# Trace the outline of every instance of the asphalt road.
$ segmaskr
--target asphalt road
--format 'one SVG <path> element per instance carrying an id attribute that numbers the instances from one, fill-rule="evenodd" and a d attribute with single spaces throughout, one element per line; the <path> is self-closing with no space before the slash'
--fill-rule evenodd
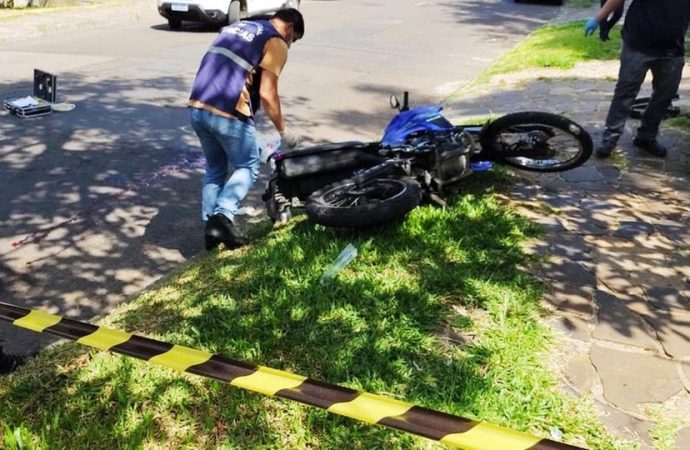
<path id="1" fill-rule="evenodd" d="M 201 56 L 215 35 L 215 30 L 193 26 L 172 33 L 153 7 L 115 13 L 111 10 L 63 13 L 52 18 L 36 17 L 0 23 L 0 99 L 30 95 L 33 67 L 58 74 L 58 100 L 76 103 L 75 111 L 24 120 L 0 112 L 0 301 L 88 320 L 105 312 L 203 251 L 199 207 L 200 177 L 203 162 L 198 143 L 187 124 L 184 104 Z M 509 0 L 303 0 L 302 7 L 306 22 L 306 37 L 292 48 L 280 87 L 288 123 L 312 142 L 377 138 L 392 114 L 387 104 L 390 93 L 410 90 L 413 102 L 439 101 L 475 76 L 530 31 L 558 14 L 558 7 L 514 3 Z M 8 352 L 30 354 L 49 343 L 51 339 L 0 323 L 0 342 Z M 248 200 L 249 213 L 260 211 L 261 179 Z"/>

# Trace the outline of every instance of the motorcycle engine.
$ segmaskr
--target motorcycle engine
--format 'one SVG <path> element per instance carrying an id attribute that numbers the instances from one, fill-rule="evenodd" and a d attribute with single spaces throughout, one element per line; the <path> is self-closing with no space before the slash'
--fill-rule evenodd
<path id="1" fill-rule="evenodd" d="M 451 133 L 450 139 L 441 140 L 436 147 L 437 155 L 435 171 L 437 180 L 444 184 L 452 182 L 470 174 L 469 161 L 471 153 L 475 150 L 475 142 L 471 135 L 463 131 Z"/>

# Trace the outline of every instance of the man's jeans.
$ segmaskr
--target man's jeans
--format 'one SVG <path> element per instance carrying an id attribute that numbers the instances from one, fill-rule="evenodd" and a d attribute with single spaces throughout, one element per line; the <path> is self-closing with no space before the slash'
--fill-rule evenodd
<path id="1" fill-rule="evenodd" d="M 646 55 L 635 50 L 624 44 L 620 56 L 620 67 L 618 80 L 606 121 L 606 125 L 602 138 L 602 145 L 614 147 L 622 134 L 633 103 L 639 92 L 647 72 L 651 70 L 653 77 L 652 85 L 653 91 L 648 106 L 643 115 L 640 126 L 637 131 L 637 138 L 643 140 L 652 140 L 656 138 L 661 120 L 665 117 L 665 113 L 678 89 L 684 64 L 684 57 L 658 57 Z"/>
<path id="2" fill-rule="evenodd" d="M 203 179 L 202 202 L 202 220 L 206 221 L 209 216 L 220 213 L 232 220 L 236 214 L 240 203 L 251 188 L 258 175 L 260 167 L 259 149 L 256 140 L 256 131 L 254 126 L 240 120 L 226 118 L 198 108 L 189 108 L 190 122 L 199 139 L 206 158 L 206 172 Z M 235 170 L 228 176 L 230 163 Z"/>

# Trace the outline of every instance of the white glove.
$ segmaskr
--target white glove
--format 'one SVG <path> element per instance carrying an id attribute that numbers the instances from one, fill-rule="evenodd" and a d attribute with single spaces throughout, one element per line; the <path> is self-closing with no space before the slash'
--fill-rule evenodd
<path id="1" fill-rule="evenodd" d="M 286 150 L 293 149 L 297 147 L 299 143 L 299 139 L 297 135 L 291 132 L 291 130 L 287 127 L 280 133 L 281 137 L 281 148 Z"/>

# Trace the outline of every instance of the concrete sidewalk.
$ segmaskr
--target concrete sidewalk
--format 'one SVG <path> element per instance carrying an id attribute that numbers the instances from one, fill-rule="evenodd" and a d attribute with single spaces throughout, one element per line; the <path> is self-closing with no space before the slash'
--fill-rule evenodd
<path id="1" fill-rule="evenodd" d="M 505 200 L 548 228 L 547 239 L 534 243 L 531 251 L 548 258 L 546 264 L 535 267 L 548 290 L 546 300 L 552 312 L 548 320 L 561 341 L 562 354 L 554 356 L 553 367 L 561 376 L 565 390 L 594 402 L 602 420 L 612 432 L 646 448 L 654 448 L 650 429 L 667 425 L 679 427 L 676 443 L 678 449 L 690 449 L 690 226 L 690 131 L 663 125 L 660 140 L 671 148 L 666 159 L 650 157 L 632 146 L 632 135 L 639 122 L 631 119 L 615 156 L 605 160 L 592 159 L 578 169 L 560 174 L 537 175 L 524 173 L 524 180 L 506 193 Z M 532 70 L 495 78 L 488 84 L 467 92 L 447 106 L 452 117 L 467 117 L 524 110 L 546 111 L 565 115 L 583 125 L 598 142 L 608 109 L 618 71 L 618 61 L 585 63 L 570 71 Z M 690 81 L 684 80 L 680 89 L 681 109 L 690 112 L 690 104 L 683 105 L 682 100 L 690 99 Z M 644 90 L 650 90 L 649 79 Z"/>

